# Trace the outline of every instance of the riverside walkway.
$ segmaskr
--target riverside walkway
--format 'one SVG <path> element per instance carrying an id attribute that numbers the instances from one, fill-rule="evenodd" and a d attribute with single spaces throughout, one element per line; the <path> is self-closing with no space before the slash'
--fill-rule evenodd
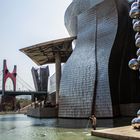
<path id="1" fill-rule="evenodd" d="M 91 131 L 91 135 L 101 137 L 107 138 L 115 140 L 140 140 L 140 130 L 133 129 L 132 126 L 125 126 L 123 127 L 109 128 L 101 130 L 93 130 Z"/>

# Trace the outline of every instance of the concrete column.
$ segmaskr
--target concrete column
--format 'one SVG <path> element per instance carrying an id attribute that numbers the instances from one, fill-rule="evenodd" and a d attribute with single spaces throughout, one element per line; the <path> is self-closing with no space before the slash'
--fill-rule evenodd
<path id="1" fill-rule="evenodd" d="M 56 105 L 60 104 L 59 103 L 59 90 L 60 86 L 61 72 L 61 58 L 59 52 L 56 52 L 55 55 L 55 64 L 56 78 Z"/>

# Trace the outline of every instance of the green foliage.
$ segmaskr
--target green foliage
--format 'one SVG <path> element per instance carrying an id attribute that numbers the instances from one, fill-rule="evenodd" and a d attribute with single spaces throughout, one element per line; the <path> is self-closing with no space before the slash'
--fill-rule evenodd
<path id="1" fill-rule="evenodd" d="M 21 107 L 22 108 L 32 103 L 31 100 L 22 98 L 18 99 L 16 99 L 16 103 L 19 102 Z"/>

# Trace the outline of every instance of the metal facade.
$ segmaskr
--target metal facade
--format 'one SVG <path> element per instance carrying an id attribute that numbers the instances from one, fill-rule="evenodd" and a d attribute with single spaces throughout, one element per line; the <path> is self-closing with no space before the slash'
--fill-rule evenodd
<path id="1" fill-rule="evenodd" d="M 112 109 L 112 105 L 110 93 L 108 73 L 108 66 L 110 53 L 114 42 L 117 31 L 117 11 L 115 1 L 106 0 L 96 5 L 93 1 L 93 7 L 88 10 L 84 9 L 81 13 L 77 15 L 77 22 L 75 23 L 77 26 L 77 37 L 76 46 L 72 54 L 65 65 L 62 76 L 61 81 L 60 92 L 59 115 L 61 117 L 87 117 L 91 115 L 94 95 L 96 97 L 96 101 L 95 105 L 96 110 L 95 112 L 98 117 L 113 117 Z M 78 2 L 76 8 L 81 10 L 81 7 L 90 2 L 79 1 L 81 5 L 80 4 L 78 8 Z M 97 77 L 97 87 L 95 87 L 96 75 Z M 97 72 L 95 71 L 97 67 Z M 68 24 L 68 28 L 70 27 Z M 97 65 L 96 63 L 97 60 Z"/>
<path id="2" fill-rule="evenodd" d="M 139 108 L 140 104 L 140 86 L 139 74 L 138 72 L 134 72 L 128 68 L 128 62 L 131 58 L 136 56 L 135 51 L 136 53 L 135 42 L 134 38 L 135 34 L 132 27 L 132 22 L 129 16 L 129 11 L 131 2 L 126 0 L 106 0 L 102 1 L 90 0 L 74 0 L 68 8 L 65 14 L 65 24 L 70 34 L 78 37 L 75 43 L 75 48 L 72 54 L 66 63 L 63 72 L 61 80 L 60 90 L 60 94 L 59 117 L 88 117 L 90 114 L 95 113 L 97 117 L 111 117 L 120 115 L 125 116 L 130 116 L 135 114 Z"/>

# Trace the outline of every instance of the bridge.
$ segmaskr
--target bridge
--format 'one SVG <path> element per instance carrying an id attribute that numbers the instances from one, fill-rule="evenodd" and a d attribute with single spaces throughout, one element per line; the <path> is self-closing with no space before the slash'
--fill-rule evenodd
<path id="1" fill-rule="evenodd" d="M 36 96 L 40 95 L 39 96 L 47 95 L 47 92 L 43 91 L 37 91 L 39 92 L 33 91 L 5 91 L 4 95 L 13 96 L 26 95 L 38 95 Z M 0 94 L 2 95 L 2 90 L 0 90 Z"/>
<path id="2" fill-rule="evenodd" d="M 14 66 L 13 72 L 9 72 L 6 62 L 6 60 L 4 60 L 3 63 L 3 69 L 4 70 L 0 71 L 0 86 L 1 90 L 0 91 L 0 95 L 14 96 L 25 95 L 36 95 L 38 96 L 47 95 L 47 90 L 45 91 L 36 91 L 18 75 L 16 70 L 16 66 Z M 9 88 L 7 91 L 6 83 L 8 79 L 11 79 L 12 81 L 13 82 L 8 85 L 9 87 Z M 13 91 L 11 87 L 11 86 L 13 85 Z M 17 89 L 19 90 L 16 90 Z"/>
<path id="3" fill-rule="evenodd" d="M 43 74 L 44 70 L 42 67 L 40 71 L 43 76 L 37 75 L 37 72 L 35 76 L 32 72 L 33 76 L 34 84 L 35 84 L 36 80 L 35 78 L 39 78 L 37 79 L 41 81 L 37 81 L 40 83 L 36 83 L 36 85 L 34 85 L 39 87 L 37 89 L 35 86 L 35 89 L 32 87 L 17 74 L 16 64 L 14 67 L 13 71 L 11 73 L 8 69 L 6 62 L 6 60 L 3 60 L 3 70 L 0 71 L 0 93 L 1 97 L 0 104 L 0 111 L 5 111 L 8 106 L 10 106 L 11 110 L 15 110 L 17 107 L 17 105 L 16 96 L 25 95 L 29 95 L 33 98 L 30 99 L 34 102 L 34 101 L 38 101 L 47 100 L 47 95 L 48 95 L 46 83 L 48 83 L 48 78 L 46 76 L 45 79 Z M 45 83 L 45 89 L 43 85 L 43 84 Z M 43 80 L 42 77 L 44 78 Z M 46 80 L 47 82 L 45 82 Z M 11 87 L 12 85 L 12 89 Z M 35 70 L 34 71 L 35 73 Z M 9 82 L 11 83 L 8 83 Z"/>

